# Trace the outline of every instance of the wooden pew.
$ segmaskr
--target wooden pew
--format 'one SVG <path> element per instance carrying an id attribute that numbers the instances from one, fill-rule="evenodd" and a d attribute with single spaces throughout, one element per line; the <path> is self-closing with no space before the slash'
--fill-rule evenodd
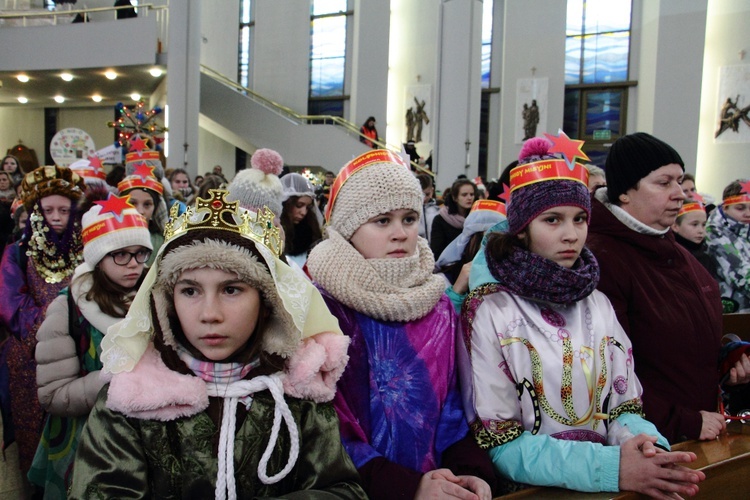
<path id="1" fill-rule="evenodd" d="M 691 468 L 701 470 L 706 474 L 706 480 L 699 484 L 700 492 L 692 499 L 709 499 L 713 500 L 750 498 L 750 423 L 744 425 L 738 422 L 733 422 L 728 425 L 728 432 L 718 439 L 710 441 L 690 441 L 677 444 L 672 448 L 676 451 L 693 451 L 697 456 L 697 461 L 687 465 Z M 629 500 L 646 498 L 645 496 L 633 493 L 585 493 L 559 488 L 533 487 L 498 498 L 505 500 L 527 499 L 600 500 L 608 499 Z"/>

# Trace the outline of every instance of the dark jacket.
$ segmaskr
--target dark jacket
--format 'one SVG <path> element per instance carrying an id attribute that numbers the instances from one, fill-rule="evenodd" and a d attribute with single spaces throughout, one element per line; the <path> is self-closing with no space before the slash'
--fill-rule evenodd
<path id="1" fill-rule="evenodd" d="M 674 232 L 675 239 L 678 243 L 688 250 L 711 275 L 713 278 L 718 280 L 716 263 L 712 256 L 711 256 L 706 252 L 707 246 L 705 240 L 699 244 L 684 238 L 678 234 Z"/>
<path id="2" fill-rule="evenodd" d="M 646 418 L 653 422 L 664 436 L 672 442 L 699 438 L 702 422 L 700 410 L 717 411 L 718 365 L 722 319 L 718 284 L 692 255 L 675 241 L 672 230 L 661 236 L 641 234 L 625 226 L 600 201 L 592 199 L 592 219 L 587 242 L 600 264 L 601 278 L 598 288 L 608 296 L 620 322 L 632 341 L 636 373 L 643 386 L 643 399 Z"/>
<path id="3" fill-rule="evenodd" d="M 456 228 L 451 225 L 438 213 L 433 220 L 430 236 L 430 247 L 436 260 L 437 260 L 445 248 L 457 237 L 462 233 L 462 228 Z"/>

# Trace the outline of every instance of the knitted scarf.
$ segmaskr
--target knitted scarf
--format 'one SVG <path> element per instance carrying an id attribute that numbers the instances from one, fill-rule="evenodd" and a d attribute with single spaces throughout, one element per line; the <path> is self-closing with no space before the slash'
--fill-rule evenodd
<path id="1" fill-rule="evenodd" d="M 236 363 L 222 363 L 198 360 L 181 344 L 177 343 L 177 353 L 179 357 L 195 375 L 206 382 L 221 386 L 243 379 L 251 370 L 259 366 L 260 362 L 257 358 L 248 364 Z"/>
<path id="2" fill-rule="evenodd" d="M 462 229 L 465 221 L 465 217 L 457 213 L 455 214 L 450 214 L 448 210 L 447 206 L 443 205 L 439 210 L 439 214 L 448 224 L 457 229 Z"/>
<path id="3" fill-rule="evenodd" d="M 433 309 L 444 293 L 445 284 L 442 278 L 432 274 L 434 258 L 425 239 L 419 237 L 416 254 L 407 258 L 366 259 L 346 240 L 329 226 L 328 238 L 312 249 L 308 258 L 307 266 L 313 279 L 337 300 L 356 311 L 378 320 L 406 322 L 422 318 Z"/>
<path id="4" fill-rule="evenodd" d="M 600 273 L 598 263 L 590 250 L 584 248 L 574 266 L 569 269 L 525 249 L 516 248 L 510 256 L 498 262 L 488 254 L 489 270 L 504 291 L 529 299 L 568 305 L 576 302 L 590 295 L 598 284 Z"/>

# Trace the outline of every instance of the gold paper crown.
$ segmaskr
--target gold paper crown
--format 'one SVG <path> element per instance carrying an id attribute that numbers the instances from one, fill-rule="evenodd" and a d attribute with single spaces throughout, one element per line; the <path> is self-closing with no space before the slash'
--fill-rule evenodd
<path id="1" fill-rule="evenodd" d="M 281 255 L 283 248 L 279 230 L 274 224 L 275 214 L 265 206 L 256 213 L 240 208 L 238 201 L 230 202 L 226 201 L 226 197 L 229 191 L 212 188 L 209 192 L 210 199 L 197 198 L 195 207 L 189 206 L 183 214 L 178 216 L 179 204 L 175 204 L 170 211 L 170 218 L 164 229 L 165 245 L 175 239 L 192 230 L 203 229 L 228 231 L 236 233 L 266 247 L 277 257 Z"/>

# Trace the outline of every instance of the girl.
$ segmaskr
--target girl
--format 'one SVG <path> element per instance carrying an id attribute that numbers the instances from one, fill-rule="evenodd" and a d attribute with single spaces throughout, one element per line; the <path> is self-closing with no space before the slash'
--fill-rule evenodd
<path id="1" fill-rule="evenodd" d="M 371 148 L 378 148 L 374 141 L 379 141 L 378 132 L 376 128 L 376 121 L 374 117 L 370 115 L 360 129 L 360 141 L 366 145 Z"/>
<path id="2" fill-rule="evenodd" d="M 640 385 L 634 373 L 630 343 L 605 295 L 595 290 L 599 275 L 597 262 L 584 246 L 591 208 L 585 167 L 550 156 L 548 140 L 536 137 L 526 142 L 510 177 L 512 191 L 507 209 L 509 232 L 491 234 L 485 250 L 489 273 L 484 284 L 469 294 L 463 312 L 465 347 L 461 366 L 466 408 L 477 442 L 488 451 L 499 474 L 514 481 L 534 485 L 557 486 L 583 491 L 632 490 L 662 498 L 672 498 L 674 493 L 692 495 L 697 492 L 697 484 L 705 475 L 674 464 L 696 460 L 694 453 L 658 452 L 654 444 L 667 449 L 668 443 L 642 415 Z"/>
<path id="3" fill-rule="evenodd" d="M 21 470 L 24 475 L 28 472 L 39 440 L 43 424 L 43 413 L 36 394 L 36 365 L 34 354 L 37 341 L 37 331 L 42 322 L 45 309 L 62 289 L 68 286 L 73 272 L 80 262 L 82 249 L 80 225 L 74 203 L 83 195 L 84 183 L 77 175 L 67 168 L 46 165 L 28 173 L 22 183 L 22 197 L 29 219 L 20 241 L 12 245 L 4 252 L 0 272 L 0 317 L 12 335 L 5 346 L 10 377 L 10 393 L 13 412 L 12 422 L 18 444 Z M 6 438 L 11 430 L 10 426 L 3 426 Z"/>
<path id="4" fill-rule="evenodd" d="M 17 185 L 21 183 L 24 175 L 20 167 L 20 163 L 17 157 L 10 155 L 8 155 L 3 158 L 2 163 L 2 170 L 9 173 L 12 177 L 12 181 L 13 185 Z"/>
<path id="5" fill-rule="evenodd" d="M 170 175 L 169 179 L 173 192 L 179 192 L 182 197 L 182 199 L 186 205 L 190 205 L 197 190 L 195 186 L 192 185 L 188 173 L 183 169 L 174 169 Z"/>
<path id="6" fill-rule="evenodd" d="M 32 483 L 44 488 L 45 498 L 65 498 L 80 432 L 104 382 L 100 380 L 100 343 L 108 328 L 124 317 L 140 282 L 146 260 L 150 257 L 152 247 L 146 221 L 125 198 L 110 195 L 106 201 L 98 201 L 82 216 L 83 263 L 76 268 L 70 288 L 64 290 L 48 307 L 46 317 L 37 334 L 38 342 L 36 350 L 38 395 L 41 405 L 49 415 L 28 477 Z"/>
<path id="7" fill-rule="evenodd" d="M 118 183 L 117 188 L 121 195 L 129 195 L 129 201 L 135 208 L 147 221 L 153 252 L 146 265 L 150 267 L 154 260 L 156 253 L 164 241 L 163 233 L 167 217 L 166 202 L 163 197 L 163 185 L 152 175 L 153 169 L 145 166 L 140 170 L 136 170 L 136 174 L 128 176 Z"/>
<path id="8" fill-rule="evenodd" d="M 307 266 L 311 276 L 317 282 L 329 307 L 352 342 L 350 364 L 339 384 L 334 404 L 341 420 L 341 438 L 359 473 L 370 498 L 425 498 L 439 493 L 465 499 L 489 499 L 494 476 L 487 458 L 471 439 L 461 406 L 454 360 L 457 322 L 453 307 L 444 291 L 444 279 L 432 274 L 434 260 L 425 240 L 417 236 L 423 197 L 419 183 L 401 158 L 385 150 L 377 150 L 359 156 L 343 168 L 333 185 L 326 215 L 328 223 L 327 238 L 310 251 Z"/>
<path id="9" fill-rule="evenodd" d="M 301 267 L 305 264 L 309 251 L 316 242 L 320 240 L 322 236 L 317 208 L 314 202 L 315 196 L 313 185 L 303 176 L 296 173 L 289 173 L 280 179 L 283 187 L 282 206 L 282 212 L 280 218 L 280 223 L 284 230 L 285 240 L 284 250 L 288 260 L 292 260 Z"/>
<path id="10" fill-rule="evenodd" d="M 111 374 L 111 384 L 101 392 L 84 429 L 76 458 L 70 498 L 235 498 L 280 497 L 301 490 L 322 490 L 341 498 L 365 498 L 352 465 L 340 443 L 336 414 L 328 402 L 333 398 L 336 381 L 345 367 L 347 342 L 313 286 L 278 259 L 281 247 L 278 229 L 272 225 L 273 214 L 266 210 L 257 215 L 226 201 L 226 191 L 213 190 L 209 199 L 197 199 L 197 210 L 191 209 L 166 225 L 166 241 L 124 320 L 110 328 L 102 343 L 103 372 Z M 310 497 L 324 494 L 310 491 Z"/>
<path id="11" fill-rule="evenodd" d="M 680 209 L 672 228 L 677 242 L 688 250 L 715 279 L 717 279 L 717 272 L 716 263 L 713 258 L 706 253 L 707 246 L 705 242 L 707 217 L 705 208 L 701 202 L 687 200 Z"/>
<path id="12" fill-rule="evenodd" d="M 454 182 L 445 198 L 445 203 L 440 209 L 432 224 L 430 246 L 435 257 L 438 258 L 447 245 L 461 234 L 465 220 L 474 202 L 479 196 L 478 190 L 473 182 L 467 179 L 460 179 Z"/>
<path id="13" fill-rule="evenodd" d="M 441 273 L 446 280 L 448 285 L 446 293 L 459 311 L 469 289 L 469 275 L 473 260 L 480 248 L 485 231 L 506 220 L 506 211 L 505 206 L 502 202 L 491 200 L 480 200 L 475 202 L 470 213 L 466 219 L 462 233 L 448 245 L 438 258 L 436 263 L 435 272 Z"/>
<path id="14" fill-rule="evenodd" d="M 707 253 L 715 260 L 724 313 L 750 313 L 750 181 L 735 180 L 724 189 L 722 203 L 709 216 L 706 231 Z"/>

